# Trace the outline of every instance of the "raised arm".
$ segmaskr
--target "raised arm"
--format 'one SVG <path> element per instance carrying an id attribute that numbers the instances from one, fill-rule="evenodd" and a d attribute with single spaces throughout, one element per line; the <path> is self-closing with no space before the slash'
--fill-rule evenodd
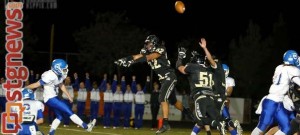
<path id="1" fill-rule="evenodd" d="M 123 95 L 126 91 L 126 85 L 125 76 L 122 76 L 121 81 L 121 88 Z"/>
<path id="2" fill-rule="evenodd" d="M 147 76 L 146 82 L 144 88 L 143 87 L 143 92 L 146 93 L 148 89 L 149 91 L 150 87 L 150 76 Z"/>
<path id="3" fill-rule="evenodd" d="M 201 41 L 199 43 L 200 47 L 204 50 L 206 56 L 210 64 L 213 68 L 217 68 L 217 64 L 216 63 L 213 59 L 209 51 L 206 46 L 207 46 L 205 38 L 201 38 Z"/>
<path id="4" fill-rule="evenodd" d="M 115 74 L 113 79 L 112 86 L 112 92 L 115 93 L 117 88 L 117 75 Z"/>
<path id="5" fill-rule="evenodd" d="M 85 83 L 86 89 L 89 91 L 93 90 L 92 89 L 91 81 L 90 80 L 89 73 L 85 73 L 86 78 Z"/>
<path id="6" fill-rule="evenodd" d="M 136 94 L 137 90 L 136 77 L 134 76 L 132 76 L 132 78 L 131 89 L 134 94 L 135 92 Z"/>
<path id="7" fill-rule="evenodd" d="M 79 81 L 78 74 L 76 73 L 74 73 L 74 81 L 76 81 L 72 84 L 73 88 L 77 90 L 78 92 L 79 88 Z"/>
<path id="8" fill-rule="evenodd" d="M 102 91 L 106 91 L 107 87 L 106 88 L 107 80 L 107 74 L 104 74 L 103 80 L 102 81 L 100 85 L 99 86 L 99 90 Z"/>
<path id="9" fill-rule="evenodd" d="M 182 61 L 186 56 L 186 49 L 182 47 L 180 48 L 178 48 L 178 58 L 176 63 L 176 67 L 182 74 L 186 74 L 185 70 L 185 66 L 183 66 Z"/>

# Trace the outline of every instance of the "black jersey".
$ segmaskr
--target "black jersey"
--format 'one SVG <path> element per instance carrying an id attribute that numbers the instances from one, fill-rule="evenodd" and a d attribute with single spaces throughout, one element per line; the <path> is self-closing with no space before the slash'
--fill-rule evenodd
<path id="1" fill-rule="evenodd" d="M 185 67 L 185 72 L 189 74 L 189 77 L 188 77 L 190 85 L 192 95 L 193 94 L 194 94 L 200 90 L 208 90 L 212 92 L 213 91 L 212 87 L 214 82 L 213 83 L 212 77 L 213 79 L 213 73 L 211 68 L 208 68 L 203 65 L 196 64 L 192 63 L 187 63 Z"/>
<path id="2" fill-rule="evenodd" d="M 173 70 L 170 65 L 170 61 L 168 59 L 166 49 L 164 46 L 160 46 L 156 48 L 152 53 L 159 53 L 161 56 L 156 59 L 154 59 L 150 61 L 148 61 L 148 63 L 154 71 L 160 78 L 160 79 L 166 75 L 166 74 L 170 72 L 174 72 L 174 68 Z M 150 52 L 146 52 L 146 54 L 150 54 Z"/>
<path id="3" fill-rule="evenodd" d="M 225 73 L 223 68 L 221 62 L 218 61 L 217 63 L 216 61 L 217 67 L 218 68 L 214 69 L 213 80 L 214 82 L 213 89 L 216 94 L 220 94 L 225 95 L 226 89 L 226 84 Z"/>
<path id="4" fill-rule="evenodd" d="M 300 88 L 297 84 L 293 84 L 290 88 L 288 92 L 288 95 L 294 104 L 295 110 L 297 113 L 300 113 Z"/>

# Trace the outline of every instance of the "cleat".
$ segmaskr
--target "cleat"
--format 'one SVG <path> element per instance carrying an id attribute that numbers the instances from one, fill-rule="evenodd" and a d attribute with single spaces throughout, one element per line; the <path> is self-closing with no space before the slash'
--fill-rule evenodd
<path id="1" fill-rule="evenodd" d="M 96 119 L 92 119 L 94 120 L 87 125 L 88 127 L 86 130 L 86 131 L 91 132 L 96 123 Z"/>
<path id="2" fill-rule="evenodd" d="M 238 120 L 235 120 L 234 125 L 236 127 L 238 135 L 242 135 L 243 130 Z"/>
<path id="3" fill-rule="evenodd" d="M 156 130 L 156 134 L 164 133 L 165 132 L 169 130 L 170 130 L 170 125 L 163 125 L 157 132 Z"/>
<path id="4" fill-rule="evenodd" d="M 218 131 L 219 129 L 220 135 L 226 135 L 225 125 L 226 127 L 226 125 L 224 121 L 222 121 L 222 123 L 221 121 L 217 127 Z"/>

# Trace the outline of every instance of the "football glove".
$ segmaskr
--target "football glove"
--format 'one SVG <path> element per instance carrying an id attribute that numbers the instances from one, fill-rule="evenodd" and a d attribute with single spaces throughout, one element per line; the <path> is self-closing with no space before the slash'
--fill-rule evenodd
<path id="1" fill-rule="evenodd" d="M 186 49 L 184 47 L 180 47 L 179 49 L 178 47 L 178 58 L 181 59 L 186 58 Z"/>
<path id="2" fill-rule="evenodd" d="M 128 61 L 126 57 L 119 59 L 116 61 L 114 63 L 119 66 L 128 67 L 133 63 L 133 60 Z"/>

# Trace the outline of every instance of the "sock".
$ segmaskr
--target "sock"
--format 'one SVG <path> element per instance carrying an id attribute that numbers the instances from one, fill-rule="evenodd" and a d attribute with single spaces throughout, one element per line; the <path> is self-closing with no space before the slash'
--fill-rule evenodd
<path id="1" fill-rule="evenodd" d="M 231 130 L 230 133 L 232 135 L 237 135 L 238 134 L 236 130 L 234 129 L 235 130 Z"/>
<path id="2" fill-rule="evenodd" d="M 168 125 L 168 118 L 163 118 L 163 125 Z"/>
<path id="3" fill-rule="evenodd" d="M 207 135 L 211 135 L 211 131 L 206 131 Z"/>
<path id="4" fill-rule="evenodd" d="M 279 130 L 273 135 L 287 135 L 284 133 L 280 130 Z"/>
<path id="5" fill-rule="evenodd" d="M 55 130 L 52 130 L 50 129 L 49 135 L 54 135 L 55 134 Z"/>
<path id="6" fill-rule="evenodd" d="M 193 128 L 192 132 L 195 132 L 193 133 L 198 134 L 200 131 L 201 130 L 199 126 L 195 125 Z"/>
<path id="7" fill-rule="evenodd" d="M 257 135 L 263 132 L 257 127 L 251 132 L 251 135 Z"/>
<path id="8" fill-rule="evenodd" d="M 51 125 L 50 132 L 49 130 L 49 135 L 54 135 L 55 131 L 59 125 L 61 121 L 59 119 L 55 119 L 55 121 L 54 119 Z"/>
<path id="9" fill-rule="evenodd" d="M 70 116 L 70 119 L 75 123 L 78 125 L 80 125 L 82 128 L 87 129 L 88 128 L 87 124 L 82 121 L 76 114 L 74 114 Z"/>

